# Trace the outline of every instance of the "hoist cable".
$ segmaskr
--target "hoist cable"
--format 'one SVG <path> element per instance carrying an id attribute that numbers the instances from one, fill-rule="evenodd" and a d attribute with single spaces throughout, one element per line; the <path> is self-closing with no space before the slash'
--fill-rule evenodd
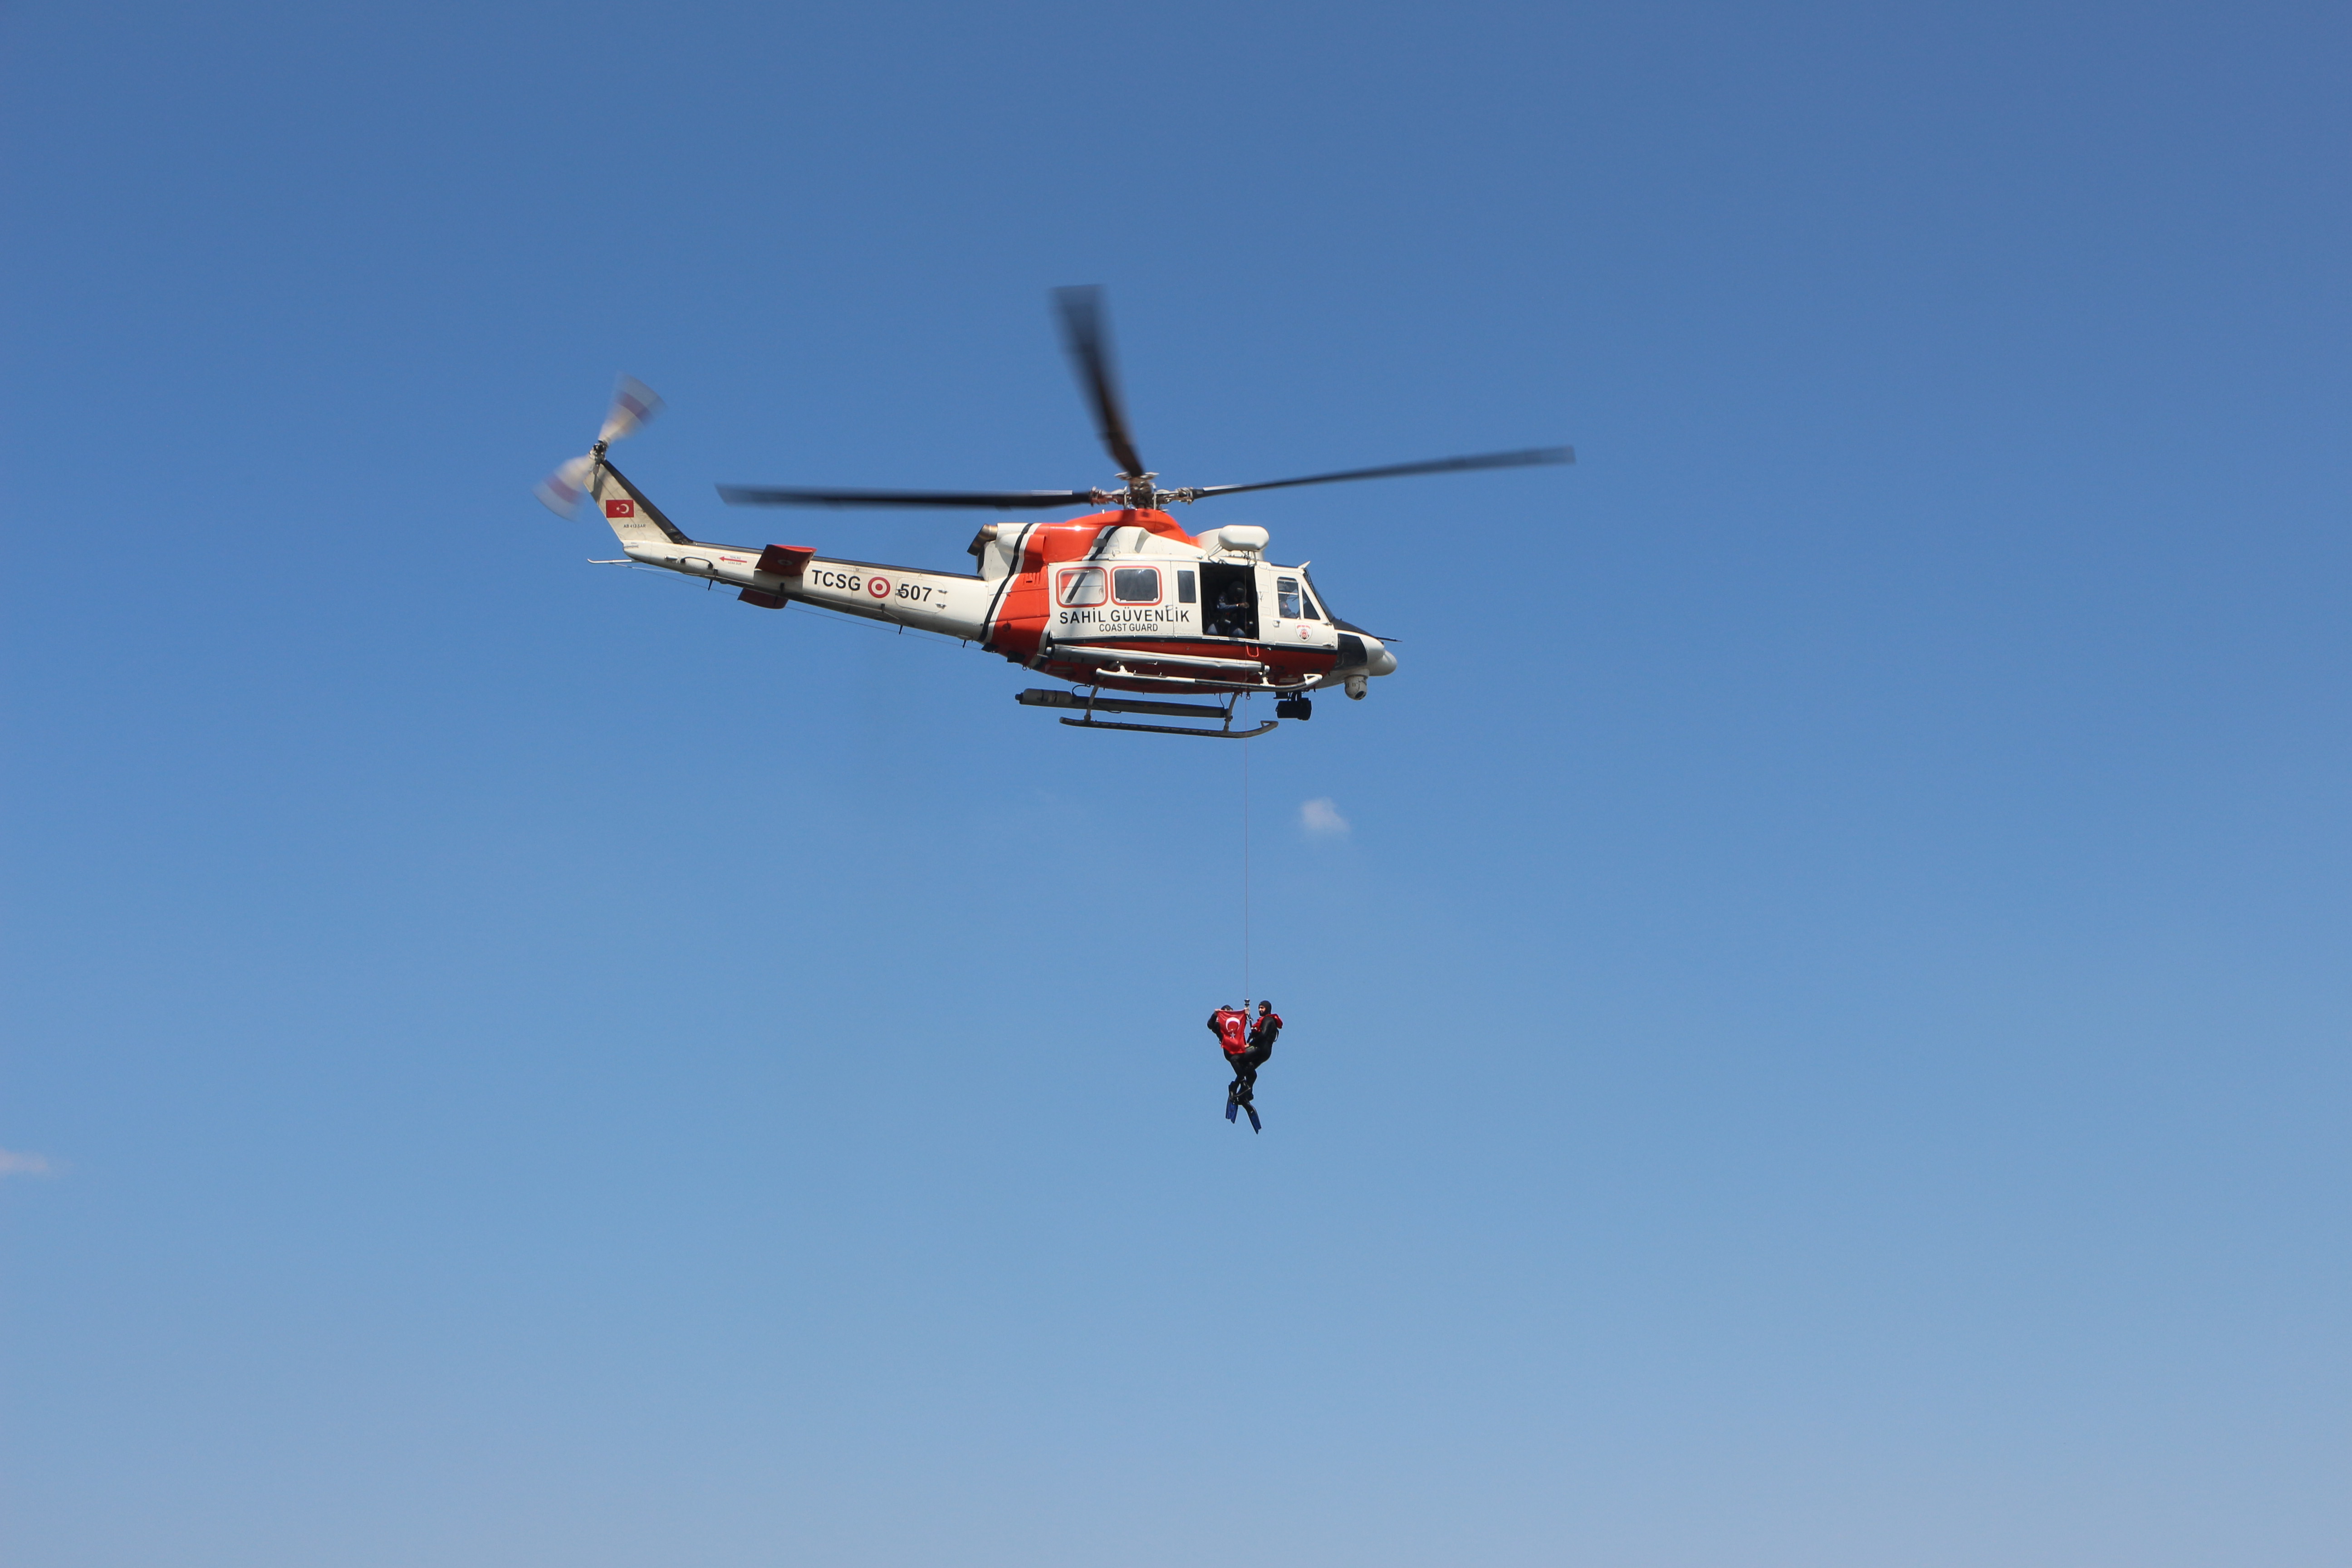
<path id="1" fill-rule="evenodd" d="M 1245 740 L 1241 742 L 1244 832 L 1244 880 L 1243 896 L 1244 929 L 1244 975 L 1243 1009 L 1246 1016 L 1250 1000 L 1251 963 L 1251 804 L 1249 765 L 1249 742 Z"/>

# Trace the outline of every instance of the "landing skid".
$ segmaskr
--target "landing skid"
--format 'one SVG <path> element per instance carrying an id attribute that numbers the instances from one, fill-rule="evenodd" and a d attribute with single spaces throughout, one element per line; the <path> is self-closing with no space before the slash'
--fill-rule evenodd
<path id="1" fill-rule="evenodd" d="M 1247 731 L 1194 729 L 1185 727 L 1110 722 L 1088 719 L 1064 718 L 1059 722 L 1071 727 L 1228 739 L 1247 739 L 1261 735 L 1277 727 L 1279 721 L 1267 721 Z"/>
<path id="2" fill-rule="evenodd" d="M 1043 689 L 1034 689 L 1016 693 L 1016 700 L 1024 705 L 1083 710 L 1083 718 L 1062 718 L 1061 722 L 1071 727 L 1245 740 L 1276 729 L 1280 721 L 1268 720 L 1249 730 L 1233 729 L 1237 697 L 1222 706 L 1150 701 L 1101 696 L 1098 689 L 1088 695 Z M 1109 721 L 1096 718 L 1097 712 L 1217 720 L 1222 727 L 1214 729 Z"/>

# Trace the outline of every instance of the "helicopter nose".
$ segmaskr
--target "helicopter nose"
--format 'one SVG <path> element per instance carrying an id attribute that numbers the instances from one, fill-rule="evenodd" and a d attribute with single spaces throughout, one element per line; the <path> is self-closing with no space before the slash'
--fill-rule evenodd
<path id="1" fill-rule="evenodd" d="M 1361 700 L 1366 694 L 1370 678 L 1394 672 L 1399 663 L 1381 639 L 1341 623 L 1335 677 L 1344 687 L 1349 699 Z"/>

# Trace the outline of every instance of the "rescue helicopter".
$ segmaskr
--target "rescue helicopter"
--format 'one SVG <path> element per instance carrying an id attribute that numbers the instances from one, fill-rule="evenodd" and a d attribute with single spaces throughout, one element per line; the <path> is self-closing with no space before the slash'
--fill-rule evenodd
<path id="1" fill-rule="evenodd" d="M 1244 740 L 1312 716 L 1312 692 L 1336 687 L 1357 700 L 1398 662 L 1383 640 L 1335 615 L 1306 568 L 1269 563 L 1265 528 L 1234 523 L 1189 534 L 1167 509 L 1222 496 L 1335 482 L 1574 462 L 1573 448 L 1559 447 L 1443 458 L 1243 484 L 1163 489 L 1139 456 L 1122 409 L 1101 290 L 1089 285 L 1054 292 L 1063 339 L 1104 447 L 1119 469 L 1114 485 L 1065 490 L 950 491 L 719 486 L 721 499 L 733 505 L 837 508 L 937 508 L 1045 513 L 1078 505 L 1098 510 L 1066 521 L 987 522 L 967 547 L 978 568 L 967 574 L 828 557 L 803 545 L 728 546 L 692 539 L 611 463 L 608 448 L 654 416 L 661 399 L 625 375 L 591 451 L 561 466 L 536 492 L 551 510 L 569 517 L 593 499 L 626 554 L 614 563 L 651 566 L 738 587 L 740 602 L 772 610 L 795 604 L 959 638 L 1070 687 L 1018 691 L 1022 705 L 1074 711 L 1064 725 Z M 1275 719 L 1236 729 L 1240 700 L 1263 694 L 1275 697 Z"/>

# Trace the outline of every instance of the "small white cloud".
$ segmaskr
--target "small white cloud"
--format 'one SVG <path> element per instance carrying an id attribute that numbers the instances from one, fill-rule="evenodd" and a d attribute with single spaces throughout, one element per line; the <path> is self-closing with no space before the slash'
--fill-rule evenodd
<path id="1" fill-rule="evenodd" d="M 37 1153 L 15 1152 L 0 1149 L 0 1176 L 15 1174 L 46 1175 L 54 1173 L 55 1167 L 47 1158 Z"/>
<path id="2" fill-rule="evenodd" d="M 1333 801 L 1328 796 L 1307 800 L 1300 808 L 1301 826 L 1309 835 L 1322 837 L 1337 837 L 1348 835 L 1351 826 L 1338 811 Z"/>

